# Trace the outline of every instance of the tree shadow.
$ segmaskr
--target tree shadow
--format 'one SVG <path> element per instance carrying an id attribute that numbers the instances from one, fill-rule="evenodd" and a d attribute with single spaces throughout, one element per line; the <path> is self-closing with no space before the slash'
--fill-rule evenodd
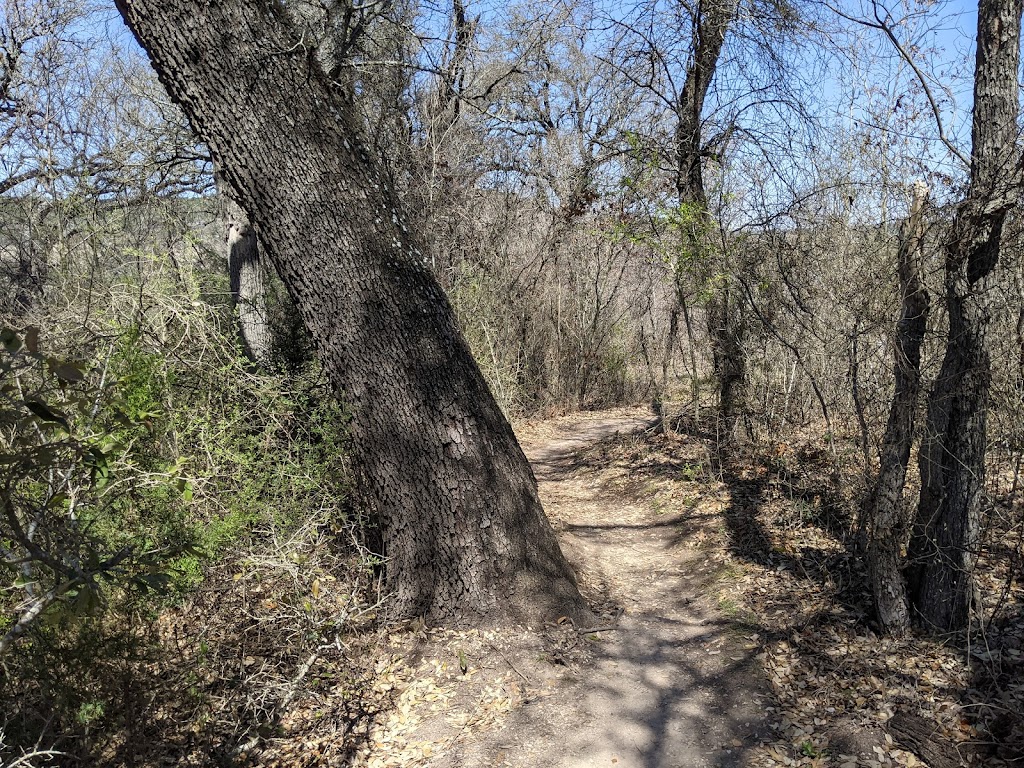
<path id="1" fill-rule="evenodd" d="M 757 646 L 743 642 L 739 633 L 748 629 L 736 621 L 719 619 L 707 603 L 680 597 L 692 592 L 694 583 L 685 573 L 660 581 L 650 607 L 623 615 L 615 629 L 582 636 L 590 646 L 592 658 L 561 691 L 556 701 L 569 703 L 569 711 L 542 698 L 533 699 L 514 714 L 502 732 L 494 736 L 505 752 L 531 755 L 530 765 L 564 768 L 588 768 L 595 765 L 650 768 L 693 765 L 740 766 L 748 763 L 751 752 L 768 739 L 769 727 L 764 708 L 771 698 L 756 658 Z M 535 744 L 547 745 L 538 753 L 530 747 Z"/>
<path id="2" fill-rule="evenodd" d="M 219 581 L 213 579 L 189 597 L 187 605 L 168 609 L 159 621 L 134 626 L 105 626 L 97 619 L 84 647 L 75 646 L 75 633 L 65 629 L 48 645 L 38 632 L 31 647 L 4 660 L 9 663 L 0 687 L 3 735 L 0 763 L 39 746 L 63 752 L 54 763 L 69 768 L 104 766 L 186 765 L 243 767 L 266 764 L 271 751 L 289 740 L 307 744 L 323 738 L 322 753 L 346 765 L 367 744 L 372 723 L 391 709 L 392 701 L 374 690 L 373 625 L 338 629 L 347 645 L 365 645 L 367 654 L 351 656 L 342 644 L 322 646 L 310 663 L 309 647 L 295 642 L 296 626 L 289 615 L 263 605 L 285 600 L 284 591 L 274 592 L 266 579 L 257 607 L 239 600 L 239 587 L 226 567 Z M 315 721 L 283 715 L 316 710 L 323 715 Z M 14 668 L 14 663 L 39 665 L 36 671 Z"/>
<path id="3" fill-rule="evenodd" d="M 972 672 L 966 703 L 976 709 L 981 732 L 982 750 L 987 756 L 1001 759 L 1011 764 L 1019 763 L 1024 755 L 1024 692 L 1020 683 L 1024 678 L 1024 607 L 1018 605 L 1015 610 L 1007 612 L 988 625 L 984 634 L 984 645 L 973 649 Z"/>
<path id="4" fill-rule="evenodd" d="M 674 550 L 678 537 L 710 524 L 716 513 L 693 506 L 676 513 L 597 522 L 567 521 L 560 529 L 593 551 L 615 552 L 615 545 L 642 550 L 641 557 L 653 557 L 650 573 L 636 573 L 637 589 L 629 598 L 600 589 L 599 599 L 625 609 L 615 627 L 589 634 L 582 630 L 583 642 L 591 646 L 592 660 L 558 700 L 571 702 L 571 724 L 565 712 L 554 712 L 542 697 L 519 710 L 499 738 L 504 749 L 531 754 L 531 765 L 567 768 L 618 763 L 622 768 L 685 765 L 740 766 L 768 735 L 764 706 L 770 697 L 756 658 L 758 644 L 742 638 L 758 631 L 738 618 L 724 618 L 713 602 L 699 596 L 716 577 L 716 570 L 679 565 Z M 568 441 L 534 459 L 538 478 L 553 481 L 611 470 L 616 482 L 597 482 L 597 498 L 608 500 L 642 497 L 644 486 L 652 481 L 673 479 L 699 470 L 699 462 L 689 458 L 650 454 L 642 438 L 624 431 L 598 437 L 581 446 Z M 602 562 L 592 560 L 587 566 L 591 580 L 604 582 Z M 558 745 L 535 755 L 529 745 L 538 743 Z M 510 741 L 518 741 L 520 749 L 507 747 Z M 650 431 L 654 423 L 637 428 Z"/>
<path id="5" fill-rule="evenodd" d="M 574 471 L 585 471 L 588 465 L 616 466 L 631 482 L 604 489 L 609 493 L 643 494 L 648 481 L 696 480 L 719 505 L 709 512 L 699 503 L 641 523 L 612 521 L 596 525 L 568 524 L 567 531 L 593 540 L 610 531 L 657 536 L 672 535 L 676 545 L 689 543 L 695 533 L 717 524 L 723 546 L 736 561 L 754 564 L 779 583 L 753 629 L 766 645 L 785 645 L 787 664 L 815 675 L 832 669 L 843 686 L 886 703 L 894 719 L 866 729 L 840 705 L 841 717 L 825 718 L 834 748 L 854 753 L 857 744 L 885 748 L 887 737 L 924 757 L 955 766 L 971 751 L 983 762 L 1015 764 L 1024 752 L 1024 603 L 1020 599 L 1021 564 L 1018 501 L 1004 498 L 1007 535 L 986 540 L 979 572 L 987 575 L 988 591 L 1012 591 L 998 616 L 966 641 L 917 635 L 898 640 L 883 637 L 871 618 L 871 600 L 852 522 L 860 501 L 845 485 L 840 467 L 827 447 L 777 445 L 778 453 L 734 450 L 717 454 L 713 435 L 680 422 L 674 432 L 695 445 L 667 451 L 657 430 L 644 439 L 652 445 L 627 446 L 635 437 L 620 436 L 573 460 Z M 944 718 L 944 725 L 924 742 L 907 741 L 907 723 L 927 721 L 934 731 L 936 718 Z M 970 661 L 968 680 L 959 676 L 957 654 Z M 855 649 L 837 659 L 835 642 Z M 864 681 L 881 681 L 875 694 L 865 690 Z M 969 721 L 979 732 L 962 741 Z M 996 600 L 985 591 L 988 617 Z M 690 593 L 702 591 L 695 579 L 685 587 Z M 695 470 L 694 463 L 700 455 L 711 458 Z M 949 672 L 931 673 L 949 664 Z M 929 676 L 922 689 L 922 671 Z"/>
<path id="6" fill-rule="evenodd" d="M 849 611 L 860 619 L 867 618 L 870 604 L 865 573 L 854 553 L 852 506 L 839 490 L 844 481 L 831 466 L 827 452 L 801 448 L 793 458 L 797 466 L 765 455 L 720 451 L 715 434 L 684 419 L 675 422 L 672 432 L 700 446 L 680 456 L 673 452 L 650 452 L 651 441 L 664 434 L 663 424 L 653 424 L 646 432 L 606 436 L 585 450 L 574 451 L 549 462 L 553 471 L 576 472 L 616 469 L 628 476 L 628 481 L 602 487 L 609 496 L 635 497 L 643 494 L 648 481 L 687 479 L 700 484 L 703 490 L 686 509 L 648 522 L 595 525 L 567 524 L 565 529 L 577 535 L 606 528 L 642 530 L 673 529 L 676 544 L 687 544 L 693 535 L 718 518 L 724 522 L 728 551 L 740 560 L 775 569 L 787 570 L 833 595 Z M 789 507 L 787 526 L 818 527 L 843 546 L 839 549 L 806 543 L 793 547 L 779 546 L 770 529 L 766 509 L 771 505 Z M 728 499 L 722 511 L 705 508 L 706 494 Z M 712 491 L 719 483 L 722 493 Z"/>

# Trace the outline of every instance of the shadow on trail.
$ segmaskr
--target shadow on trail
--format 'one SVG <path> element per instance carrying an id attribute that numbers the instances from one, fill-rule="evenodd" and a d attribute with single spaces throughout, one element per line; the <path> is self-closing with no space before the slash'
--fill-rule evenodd
<path id="1" fill-rule="evenodd" d="M 611 703 L 618 704 L 619 726 L 605 736 L 607 751 L 636 759 L 624 761 L 650 768 L 681 765 L 741 766 L 745 753 L 758 744 L 765 731 L 761 698 L 766 694 L 757 683 L 759 673 L 752 652 L 729 649 L 735 639 L 722 640 L 722 632 L 732 628 L 731 623 L 720 624 L 699 619 L 700 611 L 692 611 L 687 619 L 674 619 L 654 612 L 637 614 L 620 625 L 619 636 L 598 650 L 597 669 L 609 672 L 585 692 L 583 710 L 599 718 Z"/>
<path id="2" fill-rule="evenodd" d="M 833 753 L 871 756 L 896 741 L 937 765 L 941 737 L 929 736 L 921 745 L 907 742 L 908 724 L 922 722 L 921 672 L 930 648 L 928 640 L 880 638 L 872 621 L 864 571 L 855 552 L 851 515 L 856 506 L 830 450 L 811 445 L 718 456 L 711 435 L 680 427 L 673 436 L 610 437 L 583 451 L 556 459 L 551 470 L 599 477 L 609 467 L 621 470 L 601 489 L 611 500 L 652 500 L 669 479 L 681 490 L 650 515 L 568 522 L 565 531 L 597 547 L 624 540 L 658 546 L 671 558 L 703 530 L 736 560 L 758 566 L 743 571 L 756 582 L 744 595 L 757 601 L 755 625 L 708 618 L 719 611 L 701 608 L 700 592 L 714 593 L 716 563 L 677 562 L 678 567 L 638 568 L 633 576 L 650 605 L 637 605 L 613 638 L 597 650 L 599 673 L 581 687 L 584 710 L 596 721 L 607 702 L 620 701 L 620 726 L 600 738 L 622 765 L 663 766 L 735 765 L 765 731 L 758 680 L 763 672 L 743 643 L 720 643 L 723 634 L 759 638 L 794 675 L 807 674 L 811 690 L 820 679 L 854 698 L 833 697 L 833 715 L 824 715 L 811 747 L 822 737 Z M 1005 610 L 987 626 L 984 641 L 971 646 L 973 676 L 966 691 L 953 676 L 938 676 L 928 682 L 929 700 L 960 701 L 980 728 L 975 743 L 958 745 L 982 759 L 1015 760 L 1024 744 L 1020 697 L 1006 702 L 1024 671 L 1024 611 L 1009 599 Z M 989 544 L 988 557 L 1020 572 L 1020 536 Z M 871 724 L 861 717 L 857 694 L 885 701 L 894 717 Z M 794 677 L 786 679 L 778 705 L 800 699 Z M 546 764 L 564 766 L 602 765 L 602 761 L 560 758 Z M 718 644 L 724 650 L 721 667 L 704 663 Z M 836 643 L 849 644 L 850 651 L 837 658 Z M 574 733 L 566 749 L 579 742 Z M 947 764 L 960 764 L 955 753 Z"/>
<path id="3" fill-rule="evenodd" d="M 730 551 L 738 559 L 768 568 L 784 570 L 833 594 L 845 609 L 863 620 L 867 605 L 865 576 L 852 552 L 850 506 L 836 490 L 842 479 L 832 476 L 827 456 L 802 450 L 794 457 L 799 470 L 780 460 L 763 456 L 718 458 L 712 433 L 682 424 L 677 433 L 701 448 L 682 456 L 651 455 L 638 445 L 634 451 L 623 451 L 624 445 L 649 440 L 658 430 L 657 422 L 650 422 L 642 432 L 610 434 L 586 448 L 548 457 L 541 478 L 556 479 L 563 474 L 617 468 L 628 475 L 627 487 L 604 488 L 610 497 L 640 497 L 650 481 L 689 479 L 705 489 L 700 498 L 686 508 L 642 522 L 568 523 L 564 529 L 579 537 L 593 540 L 603 531 L 672 531 L 672 545 L 689 545 L 695 533 L 723 521 Z M 817 526 L 845 544 L 841 552 L 804 543 L 794 547 L 779 546 L 769 530 L 768 506 L 787 507 L 785 524 L 793 528 Z M 726 508 L 719 510 L 702 502 L 712 497 L 725 500 Z"/>
<path id="4" fill-rule="evenodd" d="M 772 473 L 765 466 L 740 468 L 727 464 L 722 471 L 722 480 L 728 488 L 729 503 L 722 513 L 732 554 L 740 559 L 768 568 L 790 572 L 794 577 L 811 583 L 827 594 L 853 616 L 864 620 L 868 606 L 865 577 L 852 551 L 848 519 L 837 512 L 842 505 L 833 489 L 818 487 L 810 491 Z M 768 527 L 766 506 L 773 501 L 790 507 L 788 523 L 797 535 L 774 537 Z M 800 542 L 799 528 L 817 526 L 844 543 L 840 550 Z"/>
<path id="5" fill-rule="evenodd" d="M 642 483 L 655 476 L 670 478 L 694 469 L 689 460 L 646 461 L 642 466 L 634 466 L 644 451 L 623 452 L 622 445 L 637 438 L 625 430 L 602 435 L 589 430 L 587 442 L 566 439 L 533 456 L 535 471 L 541 483 L 557 483 L 616 465 L 632 478 L 625 487 L 583 486 L 598 500 L 608 500 L 611 519 L 566 522 L 563 527 L 587 551 L 585 569 L 598 574 L 605 568 L 616 571 L 621 583 L 612 597 L 625 611 L 613 628 L 599 627 L 596 633 L 583 633 L 579 642 L 588 644 L 593 656 L 570 688 L 572 723 L 564 722 L 565 713 L 554 715 L 543 698 L 524 706 L 510 732 L 531 734 L 530 743 L 542 740 L 557 747 L 531 758 L 530 765 L 575 768 L 602 766 L 653 768 L 743 765 L 747 756 L 767 735 L 764 707 L 769 696 L 756 657 L 759 648 L 748 638 L 755 629 L 721 616 L 718 606 L 701 597 L 714 573 L 693 550 L 680 554 L 678 536 L 690 526 L 705 525 L 716 513 L 693 510 L 654 517 L 640 492 Z M 615 519 L 616 504 L 637 504 L 643 512 Z M 650 420 L 640 420 L 633 428 L 639 432 L 654 425 Z"/>
<path id="6" fill-rule="evenodd" d="M 656 590 L 642 593 L 651 606 L 626 612 L 615 629 L 586 635 L 582 641 L 591 644 L 594 657 L 571 687 L 574 723 L 560 723 L 543 704 L 527 704 L 517 716 L 514 732 L 539 736 L 556 747 L 532 761 L 531 765 L 571 768 L 602 766 L 655 768 L 744 765 L 747 756 L 769 733 L 764 711 L 768 698 L 753 648 L 741 645 L 742 626 L 733 621 L 717 619 L 690 596 L 693 581 L 679 573 L 673 578 L 658 577 Z"/>

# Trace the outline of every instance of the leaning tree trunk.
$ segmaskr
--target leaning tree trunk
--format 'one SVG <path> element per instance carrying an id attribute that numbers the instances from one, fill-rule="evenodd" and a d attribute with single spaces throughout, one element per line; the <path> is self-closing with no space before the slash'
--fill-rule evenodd
<path id="1" fill-rule="evenodd" d="M 867 557 L 873 596 L 878 619 L 883 628 L 894 635 L 902 635 L 910 628 L 910 618 L 908 596 L 902 573 L 902 547 L 905 542 L 910 520 L 904 511 L 903 493 L 913 440 L 921 380 L 921 349 L 926 333 L 930 299 L 923 281 L 921 260 L 924 233 L 923 210 L 928 190 L 924 183 L 918 182 L 914 188 L 914 196 L 898 255 L 898 270 L 902 301 L 901 315 L 896 327 L 895 362 L 895 387 L 880 455 L 880 467 L 872 499 Z"/>
<path id="2" fill-rule="evenodd" d="M 1017 145 L 1019 36 L 1023 0 L 979 0 L 972 138 L 971 175 L 968 196 L 959 207 L 945 254 L 946 296 L 950 327 L 944 359 L 929 399 L 926 435 L 919 457 L 922 491 L 909 552 L 911 600 L 924 625 L 943 631 L 961 630 L 968 627 L 975 590 L 973 573 L 977 560 L 981 529 L 980 507 L 985 474 L 986 416 L 991 378 L 988 330 L 991 314 L 989 289 L 999 256 L 1004 219 L 1017 202 L 1020 174 Z"/>
<path id="3" fill-rule="evenodd" d="M 316 343 L 325 370 L 351 410 L 353 458 L 361 488 L 382 519 L 389 580 L 398 614 L 436 621 L 489 622 L 511 620 L 530 622 L 566 615 L 584 621 L 589 614 L 539 502 L 534 477 L 510 427 L 493 398 L 457 326 L 451 307 L 431 274 L 378 165 L 359 137 L 352 106 L 337 94 L 299 35 L 294 34 L 278 4 L 256 0 L 117 0 L 120 11 L 149 55 L 162 82 L 188 115 L 258 230 L 261 243 L 284 281 Z"/>

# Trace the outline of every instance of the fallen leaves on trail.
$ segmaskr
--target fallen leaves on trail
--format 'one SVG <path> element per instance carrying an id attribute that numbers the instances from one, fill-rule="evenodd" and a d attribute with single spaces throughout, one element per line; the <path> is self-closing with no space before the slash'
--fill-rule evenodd
<path id="1" fill-rule="evenodd" d="M 622 440 L 618 446 L 601 446 L 607 467 L 615 468 L 622 493 L 646 494 L 657 512 L 673 519 L 688 544 L 699 546 L 716 566 L 719 606 L 752 629 L 746 636 L 746 648 L 756 647 L 776 702 L 768 709 L 776 721 L 772 739 L 748 757 L 752 766 L 839 766 L 843 768 L 925 765 L 919 756 L 902 747 L 886 729 L 895 714 L 919 716 L 936 725 L 935 738 L 960 749 L 965 765 L 1001 766 L 1015 743 L 1024 744 L 1019 715 L 1024 710 L 1024 628 L 1009 621 L 989 626 L 989 642 L 968 652 L 919 636 L 899 640 L 877 636 L 869 627 L 870 600 L 861 568 L 850 547 L 858 481 L 856 470 L 812 444 L 784 444 L 783 449 L 732 461 L 714 470 L 704 438 L 677 432 Z M 1004 559 L 984 559 L 998 549 L 994 543 L 982 554 L 981 589 L 988 600 L 1003 599 L 1003 615 L 1021 617 L 1022 593 Z M 1001 752 L 974 752 L 979 742 L 991 742 L 998 727 L 1003 727 Z M 1002 541 L 1001 552 L 1013 552 L 1014 542 Z M 996 526 L 1004 538 L 1021 533 Z"/>
<path id="2" fill-rule="evenodd" d="M 378 677 L 377 688 L 394 693 L 394 704 L 389 713 L 374 725 L 354 764 L 363 768 L 400 768 L 423 765 L 450 752 L 462 740 L 502 724 L 507 716 L 532 698 L 548 695 L 550 691 L 542 680 L 528 683 L 506 653 L 527 648 L 538 657 L 546 646 L 532 633 L 522 630 L 448 630 L 434 629 L 413 637 L 408 633 L 393 635 L 390 641 L 394 662 Z M 399 660 L 413 655 L 414 649 L 427 654 L 414 665 Z M 557 635 L 575 634 L 572 627 L 552 629 Z"/>

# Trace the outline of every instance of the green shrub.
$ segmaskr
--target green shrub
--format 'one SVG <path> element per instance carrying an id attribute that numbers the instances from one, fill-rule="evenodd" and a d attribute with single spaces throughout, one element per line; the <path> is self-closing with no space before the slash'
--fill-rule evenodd
<path id="1" fill-rule="evenodd" d="M 256 372 L 240 353 L 231 328 L 222 333 L 218 314 L 196 304 L 189 314 L 121 327 L 113 317 L 102 335 L 46 339 L 35 329 L 3 330 L 0 369 L 0 549 L 3 558 L 0 621 L 4 674 L 0 681 L 0 708 L 6 709 L 5 741 L 10 749 L 69 738 L 100 751 L 104 736 L 124 729 L 133 716 L 124 692 L 142 685 L 135 679 L 156 649 L 149 627 L 165 608 L 182 600 L 221 562 L 243 560 L 251 547 L 298 530 L 311 519 L 347 525 L 346 415 L 311 365 L 295 375 Z"/>

